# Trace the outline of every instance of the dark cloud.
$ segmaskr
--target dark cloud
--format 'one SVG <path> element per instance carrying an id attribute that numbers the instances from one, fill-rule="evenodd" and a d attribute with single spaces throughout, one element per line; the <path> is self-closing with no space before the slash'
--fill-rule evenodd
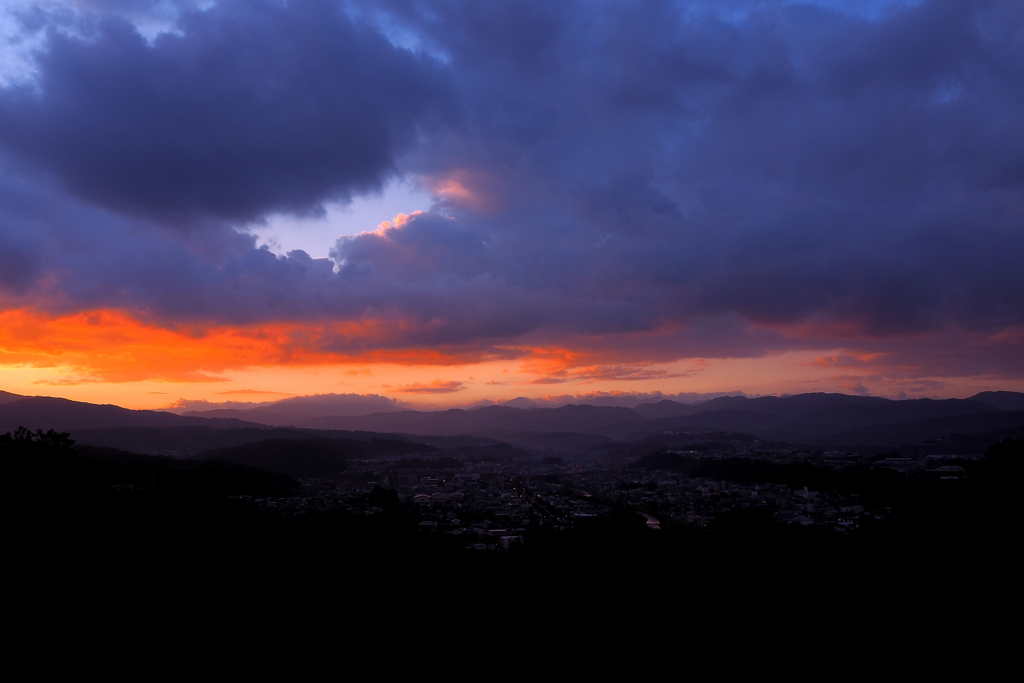
<path id="1" fill-rule="evenodd" d="M 494 45 L 488 26 L 501 20 L 502 10 L 484 5 L 464 14 L 455 2 L 421 15 L 402 2 L 406 18 L 448 55 L 471 112 L 465 137 L 420 158 L 426 173 L 444 174 L 453 165 L 498 177 L 500 216 L 452 200 L 448 207 L 463 229 L 472 226 L 463 248 L 432 272 L 473 277 L 472 265 L 540 294 L 548 289 L 604 302 L 627 301 L 631 312 L 620 331 L 733 311 L 761 324 L 785 325 L 815 317 L 847 322 L 864 334 L 890 336 L 960 325 L 992 329 L 1021 322 L 1022 274 L 1006 245 L 1021 246 L 1021 183 L 998 189 L 982 169 L 1015 169 L 1022 157 L 1019 128 L 1008 113 L 1020 111 L 1020 92 L 1003 73 L 1008 50 L 1022 57 L 1019 40 L 982 31 L 980 24 L 1016 10 L 1010 3 L 931 2 L 892 10 L 875 21 L 814 7 L 752 8 L 742 21 L 688 17 L 667 6 L 641 12 L 611 4 L 596 14 L 543 6 L 524 11 L 517 40 Z M 397 249 L 377 252 L 374 267 L 401 269 L 409 256 Z M 424 253 L 448 243 L 446 230 L 425 233 Z M 547 55 L 547 69 L 531 69 L 536 53 Z M 516 77 L 529 72 L 528 86 Z"/>
<path id="2" fill-rule="evenodd" d="M 178 224 L 206 217 L 250 222 L 271 211 L 316 212 L 323 201 L 379 189 L 396 170 L 396 159 L 445 98 L 444 78 L 434 60 L 396 48 L 371 26 L 356 24 L 329 1 L 308 1 L 287 4 L 227 0 L 206 11 L 185 12 L 179 19 L 177 33 L 161 33 L 150 44 L 128 22 L 104 13 L 83 19 L 75 36 L 53 29 L 38 60 L 39 80 L 34 87 L 10 88 L 0 94 L 0 143 L 28 164 L 54 172 L 73 193 L 112 208 Z"/>
<path id="3" fill-rule="evenodd" d="M 42 242 L 32 234 L 27 234 L 9 229 L 10 226 L 0 226 L 0 288 L 11 290 L 17 293 L 25 292 L 35 279 L 39 271 Z"/>
<path id="4" fill-rule="evenodd" d="M 219 3 L 211 11 L 182 13 L 177 32 L 146 41 L 126 22 L 94 15 L 74 36 L 53 29 L 39 61 L 37 87 L 0 90 L 0 151 L 6 159 L 0 245 L 2 295 L 41 302 L 57 289 L 64 307 L 120 307 L 161 321 L 375 320 L 382 333 L 324 333 L 305 342 L 333 352 L 430 345 L 498 355 L 531 343 L 601 350 L 600 364 L 613 370 L 684 357 L 739 357 L 797 348 L 844 349 L 939 356 L 964 372 L 1009 372 L 1021 364 L 1013 330 L 1024 327 L 1024 126 L 1024 47 L 1021 4 L 1009 0 L 885 3 L 856 15 L 816 4 L 772 3 L 479 2 L 390 0 L 343 14 L 329 2 Z M 372 191 L 393 174 L 415 176 L 437 192 L 437 205 L 392 227 L 339 239 L 328 261 L 297 252 L 277 257 L 232 227 L 278 211 L 311 212 L 324 201 Z M 927 350 L 941 338 L 956 346 L 949 351 Z"/>

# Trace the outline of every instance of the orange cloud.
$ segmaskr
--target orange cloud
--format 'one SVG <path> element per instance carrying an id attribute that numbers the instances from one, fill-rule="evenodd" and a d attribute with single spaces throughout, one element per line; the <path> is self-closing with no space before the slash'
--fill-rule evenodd
<path id="1" fill-rule="evenodd" d="M 454 381 L 434 380 L 428 384 L 416 383 L 399 387 L 388 387 L 390 391 L 401 393 L 422 394 L 433 394 L 452 393 L 465 389 L 464 382 Z"/>
<path id="2" fill-rule="evenodd" d="M 616 363 L 602 362 L 603 358 L 595 351 L 578 351 L 557 347 L 555 348 L 535 348 L 521 349 L 527 354 L 520 363 L 519 370 L 526 374 L 539 375 L 539 378 L 518 383 L 522 385 L 563 383 L 569 381 L 617 381 L 667 379 L 690 376 L 704 369 L 705 362 L 701 358 L 693 370 L 682 372 L 672 372 L 652 363 Z"/>
<path id="3" fill-rule="evenodd" d="M 862 354 L 836 354 L 816 357 L 813 361 L 809 361 L 801 364 L 806 367 L 828 368 L 845 367 L 864 367 L 882 358 L 884 354 L 878 353 L 864 353 Z"/>
<path id="4" fill-rule="evenodd" d="M 409 214 L 401 213 L 397 214 L 392 221 L 384 221 L 378 224 L 377 229 L 369 232 L 384 237 L 388 237 L 388 231 L 402 228 L 414 218 L 425 213 L 423 210 L 416 210 Z"/>
<path id="5" fill-rule="evenodd" d="M 566 375 L 571 368 L 578 367 L 583 361 L 582 354 L 565 348 L 526 348 L 521 350 L 527 354 L 520 365 L 520 371 L 527 374 L 557 377 Z"/>
<path id="6" fill-rule="evenodd" d="M 0 311 L 0 365 L 59 368 L 62 375 L 39 381 L 54 385 L 151 380 L 178 382 L 222 382 L 226 370 L 265 366 L 390 363 L 404 365 L 457 365 L 489 360 L 502 353 L 486 347 L 452 348 L 386 348 L 415 323 L 402 320 L 375 320 L 313 324 L 280 323 L 244 326 L 198 325 L 174 329 L 147 324 L 119 311 L 100 311 L 54 316 L 28 309 Z"/>
<path id="7" fill-rule="evenodd" d="M 499 195 L 497 181 L 492 175 L 478 169 L 458 169 L 442 176 L 436 177 L 427 182 L 429 189 L 440 198 L 449 203 L 466 207 L 475 211 L 487 211 L 497 208 Z"/>
<path id="8" fill-rule="evenodd" d="M 696 369 L 684 372 L 673 372 L 647 364 L 617 365 L 605 364 L 594 366 L 584 367 L 573 370 L 571 374 L 574 378 L 591 381 L 600 380 L 634 381 L 656 379 L 664 379 L 691 376 L 701 369 Z"/>

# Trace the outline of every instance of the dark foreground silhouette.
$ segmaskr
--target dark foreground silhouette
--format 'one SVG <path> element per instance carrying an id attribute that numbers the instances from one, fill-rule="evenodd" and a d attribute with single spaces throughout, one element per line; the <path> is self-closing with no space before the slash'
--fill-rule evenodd
<path id="1" fill-rule="evenodd" d="M 295 495 L 300 487 L 289 477 L 227 462 L 170 460 L 104 449 L 77 448 L 65 433 L 20 430 L 0 436 L 9 502 L 9 550 L 22 586 L 43 593 L 121 597 L 232 596 L 266 600 L 360 589 L 394 597 L 404 592 L 513 589 L 548 593 L 589 591 L 613 584 L 651 590 L 666 599 L 712 604 L 716 596 L 826 595 L 851 601 L 873 592 L 899 590 L 944 600 L 999 586 L 998 576 L 1012 566 L 1019 515 L 1017 500 L 1024 441 L 1007 439 L 995 445 L 958 480 L 887 480 L 879 493 L 893 509 L 892 519 L 866 525 L 847 535 L 825 528 L 783 524 L 755 509 L 720 515 L 709 527 L 669 526 L 657 532 L 647 529 L 642 517 L 627 509 L 579 522 L 572 531 L 555 531 L 536 521 L 527 528 L 522 542 L 501 553 L 472 551 L 455 535 L 420 531 L 416 511 L 403 505 L 393 491 L 377 487 L 367 502 L 374 514 L 361 514 L 340 510 L 286 516 L 258 508 L 253 497 Z"/>

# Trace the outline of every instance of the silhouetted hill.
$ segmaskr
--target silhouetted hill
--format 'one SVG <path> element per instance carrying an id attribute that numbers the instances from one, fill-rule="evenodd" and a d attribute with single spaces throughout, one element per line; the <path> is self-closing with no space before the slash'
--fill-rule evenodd
<path id="1" fill-rule="evenodd" d="M 667 400 L 631 408 L 590 405 L 569 405 L 556 408 L 518 408 L 502 404 L 469 410 L 387 412 L 356 416 L 339 415 L 300 421 L 297 429 L 336 431 L 325 438 L 354 438 L 353 433 L 404 435 L 408 438 L 461 436 L 499 440 L 542 451 L 553 449 L 584 450 L 605 440 L 633 441 L 660 433 L 736 432 L 776 442 L 898 445 L 940 440 L 954 434 L 996 438 L 1021 435 L 1017 413 L 992 405 L 1013 406 L 1024 395 L 1013 392 L 986 392 L 970 399 L 901 400 L 819 393 L 780 397 L 722 397 L 694 406 Z M 228 448 L 271 438 L 296 438 L 295 431 L 232 419 L 181 416 L 160 411 L 135 411 L 109 405 L 97 405 L 47 397 L 19 397 L 0 393 L 0 434 L 22 425 L 32 429 L 67 431 L 81 442 L 154 454 L 191 455 L 213 448 Z"/>
<path id="2" fill-rule="evenodd" d="M 143 455 L 120 450 L 75 444 L 63 434 L 51 432 L 18 439 L 0 439 L 0 449 L 7 479 L 13 484 L 6 493 L 29 504 L 14 507 L 29 515 L 45 517 L 64 505 L 67 509 L 63 516 L 65 523 L 75 520 L 84 507 L 89 507 L 103 499 L 133 494 L 154 494 L 174 507 L 184 501 L 196 502 L 201 500 L 219 506 L 231 495 L 263 495 L 290 496 L 298 491 L 297 483 L 278 474 L 230 463 L 204 463 Z"/>
<path id="3" fill-rule="evenodd" d="M 993 406 L 1001 410 L 1008 411 L 1020 411 L 1024 410 L 1024 393 L 1007 391 L 991 391 L 987 392 L 982 392 L 968 398 L 968 400 L 979 401 Z"/>
<path id="4" fill-rule="evenodd" d="M 899 444 L 914 443 L 952 433 L 987 434 L 994 439 L 1016 435 L 1016 418 L 997 411 L 990 403 L 967 399 L 929 400 L 925 399 L 896 401 L 879 398 L 817 393 L 785 397 L 764 397 L 753 399 L 742 397 L 726 397 L 700 404 L 694 414 L 653 420 L 636 426 L 609 425 L 598 432 L 619 439 L 634 439 L 661 431 L 695 432 L 706 431 L 731 431 L 747 433 L 769 441 Z"/>
<path id="5" fill-rule="evenodd" d="M 949 452 L 979 452 L 989 445 L 1007 437 L 1019 438 L 1024 437 L 1024 411 L 1009 411 L 943 418 L 935 418 L 891 424 L 865 426 L 829 436 L 829 441 L 838 445 L 851 445 L 875 443 L 890 444 L 947 443 Z"/>
<path id="6" fill-rule="evenodd" d="M 261 427 L 259 425 L 238 420 L 222 420 L 185 417 L 165 412 L 145 410 L 131 410 L 112 405 L 100 405 L 59 398 L 43 397 L 29 397 L 16 401 L 0 404 L 0 433 L 10 431 L 22 425 L 30 429 L 51 429 L 73 433 L 82 429 L 100 429 L 179 426 L 204 426 L 226 429 L 244 427 Z"/>
<path id="7" fill-rule="evenodd" d="M 844 407 L 867 406 L 871 405 L 886 406 L 897 402 L 877 397 L 867 397 L 830 393 L 808 393 L 791 396 L 777 397 L 771 396 L 755 398 L 738 397 L 723 397 L 698 405 L 699 412 L 707 412 L 728 409 L 746 412 L 754 412 L 794 421 L 799 420 L 817 411 L 831 407 L 840 410 Z"/>
<path id="8" fill-rule="evenodd" d="M 100 447 L 115 448 L 142 454 L 186 457 L 206 450 L 240 445 L 270 438 L 282 438 L 295 435 L 296 430 L 276 429 L 261 425 L 256 427 L 233 429 L 220 429 L 204 426 L 140 427 L 93 429 L 83 429 L 74 431 L 74 437 L 79 444 Z"/>
<path id="9" fill-rule="evenodd" d="M 374 439 L 363 441 L 351 439 L 304 438 L 275 438 L 229 448 L 210 450 L 197 455 L 195 459 L 231 462 L 296 477 L 322 477 L 346 469 L 348 460 L 356 457 L 361 459 L 429 452 L 440 452 L 436 448 L 422 444 L 392 439 Z"/>
<path id="10" fill-rule="evenodd" d="M 891 401 L 825 406 L 804 415 L 800 420 L 805 423 L 834 425 L 838 429 L 849 429 L 874 425 L 892 424 L 904 422 L 971 415 L 978 415 L 993 412 L 992 406 L 982 402 L 960 399 L 936 400 L 924 399 L 901 401 Z"/>
<path id="11" fill-rule="evenodd" d="M 615 442 L 610 437 L 594 434 L 583 434 L 575 432 L 516 432 L 496 434 L 495 438 L 508 444 L 533 451 L 586 452 L 596 447 L 608 445 Z"/>
<path id="12" fill-rule="evenodd" d="M 530 409 L 538 407 L 536 403 L 530 399 L 523 397 L 518 397 L 505 402 L 501 404 L 508 407 L 524 409 Z"/>
<path id="13" fill-rule="evenodd" d="M 684 415 L 689 415 L 701 410 L 700 405 L 689 405 L 666 399 L 655 403 L 643 404 L 636 406 L 634 410 L 649 419 L 653 420 Z"/>
<path id="14" fill-rule="evenodd" d="M 429 435 L 488 435 L 500 432 L 590 432 L 612 423 L 627 421 L 645 422 L 646 418 L 632 409 L 615 407 L 583 405 L 570 405 L 554 409 L 521 409 L 504 406 L 491 406 L 470 411 L 456 409 L 433 412 L 410 411 L 353 417 L 340 416 L 310 420 L 300 423 L 301 427 L 379 431 Z"/>
<path id="15" fill-rule="evenodd" d="M 181 460 L 149 456 L 115 449 L 76 445 L 75 450 L 80 457 L 71 472 L 77 471 L 76 484 L 80 486 L 132 486 L 140 490 L 157 490 L 163 495 L 209 498 L 221 502 L 224 496 L 237 495 L 267 495 L 285 497 L 298 493 L 298 483 L 285 474 L 252 467 L 240 462 Z"/>
<path id="16" fill-rule="evenodd" d="M 230 448 L 207 451 L 199 455 L 194 459 L 203 460 L 212 460 L 235 463 L 296 477 L 318 477 L 346 469 L 346 461 L 352 457 L 352 451 L 347 444 L 326 439 L 270 439 L 263 441 Z"/>
<path id="17" fill-rule="evenodd" d="M 658 432 L 743 432 L 756 435 L 769 429 L 790 425 L 789 421 L 767 414 L 729 409 L 723 409 L 684 416 L 663 418 L 643 423 L 616 423 L 596 430 L 598 433 L 622 440 L 626 439 L 633 440 Z"/>
<path id="18" fill-rule="evenodd" d="M 260 425 L 255 427 L 229 429 L 201 426 L 117 428 L 76 431 L 74 435 L 79 444 L 116 448 L 153 455 L 166 455 L 174 457 L 192 457 L 204 451 L 221 448 L 230 448 L 269 439 L 299 439 L 322 438 L 346 441 L 379 442 L 384 440 L 379 432 L 362 432 L 319 430 L 307 430 L 290 427 L 271 427 Z M 403 453 L 433 450 L 433 446 L 412 442 L 409 438 L 398 435 L 387 435 L 387 440 L 408 445 L 395 453 Z"/>
<path id="19" fill-rule="evenodd" d="M 28 397 L 23 396 L 0 390 L 0 405 L 17 401 L 27 398 Z"/>

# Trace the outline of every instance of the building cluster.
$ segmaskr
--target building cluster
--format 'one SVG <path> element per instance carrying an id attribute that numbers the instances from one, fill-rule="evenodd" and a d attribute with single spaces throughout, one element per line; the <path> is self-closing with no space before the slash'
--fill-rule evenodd
<path id="1" fill-rule="evenodd" d="M 463 537 L 468 547 L 484 549 L 508 548 L 521 540 L 529 528 L 571 529 L 582 519 L 626 511 L 643 517 L 651 530 L 675 524 L 705 526 L 730 511 L 752 511 L 788 524 L 825 526 L 842 533 L 857 527 L 866 519 L 884 519 L 888 511 L 866 509 L 857 494 L 839 494 L 769 483 L 744 483 L 704 477 L 688 477 L 675 472 L 634 470 L 600 458 L 580 459 L 564 465 L 559 458 L 537 458 L 496 462 L 465 461 L 457 468 L 448 457 L 443 466 L 432 467 L 428 458 L 414 465 L 394 459 L 352 461 L 350 469 L 332 478 L 301 480 L 303 494 L 292 498 L 255 499 L 257 506 L 290 514 L 339 509 L 362 515 L 380 514 L 382 508 L 372 492 L 390 492 L 407 511 L 415 513 L 423 533 L 444 533 Z M 963 475 L 962 467 L 950 464 L 944 456 L 909 458 L 894 455 L 870 458 L 871 467 L 884 467 L 922 476 L 955 478 Z M 863 456 L 837 453 L 770 452 L 761 457 L 776 462 L 811 460 L 820 467 L 838 469 L 863 460 Z M 699 454 L 702 459 L 736 457 L 727 451 Z"/>

